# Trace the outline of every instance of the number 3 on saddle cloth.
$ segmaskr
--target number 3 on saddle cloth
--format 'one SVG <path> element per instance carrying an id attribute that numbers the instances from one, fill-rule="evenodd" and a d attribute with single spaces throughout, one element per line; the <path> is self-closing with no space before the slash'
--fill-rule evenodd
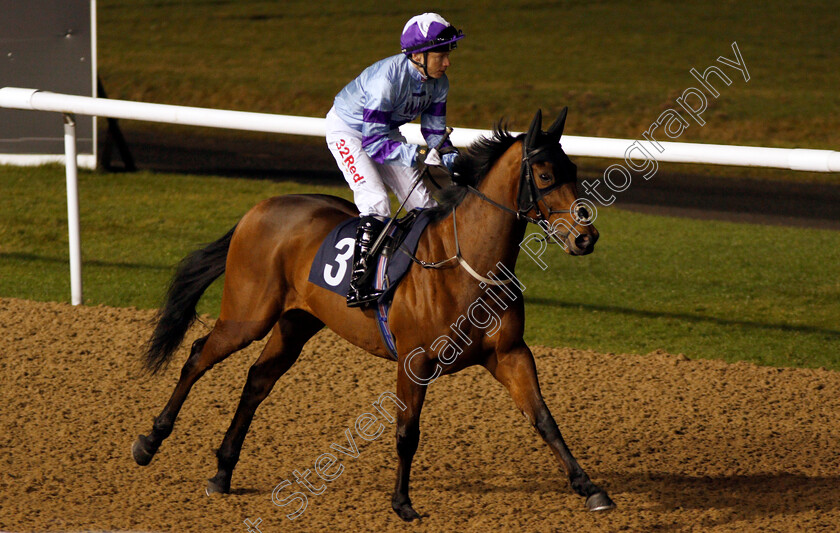
<path id="1" fill-rule="evenodd" d="M 429 213 L 419 208 L 411 211 L 392 226 L 375 263 L 374 284 L 375 288 L 385 290 L 375 306 L 377 323 L 384 342 L 393 359 L 398 360 L 393 336 L 388 325 L 388 316 L 394 293 L 399 283 L 411 266 L 412 260 L 409 254 L 413 255 L 423 231 L 430 221 Z M 356 217 L 343 222 L 331 231 L 322 243 L 311 266 L 308 281 L 345 297 L 349 290 L 356 229 L 361 218 Z"/>

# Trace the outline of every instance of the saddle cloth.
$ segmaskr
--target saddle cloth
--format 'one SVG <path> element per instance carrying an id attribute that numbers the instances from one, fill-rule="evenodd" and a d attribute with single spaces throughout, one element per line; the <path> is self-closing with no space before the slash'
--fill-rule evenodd
<path id="1" fill-rule="evenodd" d="M 375 266 L 376 270 L 373 274 L 375 288 L 384 290 L 375 307 L 378 324 L 384 340 L 393 358 L 397 358 L 393 338 L 388 325 L 388 317 L 391 301 L 399 283 L 411 267 L 412 261 L 408 253 L 413 254 L 416 250 L 419 239 L 430 220 L 429 214 L 423 209 L 414 209 L 392 226 L 379 256 L 371 259 L 370 264 Z M 349 288 L 356 231 L 360 218 L 356 217 L 341 223 L 329 233 L 320 246 L 311 266 L 308 281 L 343 296 L 347 295 Z"/>

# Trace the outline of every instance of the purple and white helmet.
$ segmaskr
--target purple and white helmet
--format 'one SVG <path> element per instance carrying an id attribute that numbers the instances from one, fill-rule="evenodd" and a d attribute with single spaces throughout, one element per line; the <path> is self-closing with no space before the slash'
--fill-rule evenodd
<path id="1" fill-rule="evenodd" d="M 457 47 L 456 42 L 464 37 L 463 32 L 457 29 L 450 24 L 441 16 L 435 13 L 425 13 L 411 18 L 404 26 L 400 41 L 402 52 L 407 55 L 414 53 L 430 51 L 448 51 Z"/>

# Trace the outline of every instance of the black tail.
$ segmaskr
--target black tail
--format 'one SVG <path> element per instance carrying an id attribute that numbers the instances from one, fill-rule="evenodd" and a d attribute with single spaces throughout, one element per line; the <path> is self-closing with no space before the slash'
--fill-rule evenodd
<path id="1" fill-rule="evenodd" d="M 232 236 L 236 227 L 235 225 L 226 235 L 202 248 L 191 253 L 181 261 L 167 291 L 165 303 L 158 313 L 156 327 L 147 345 L 145 356 L 145 366 L 153 375 L 165 367 L 172 355 L 179 347 L 186 333 L 197 317 L 196 306 L 202 295 L 211 284 L 225 272 L 226 260 Z"/>

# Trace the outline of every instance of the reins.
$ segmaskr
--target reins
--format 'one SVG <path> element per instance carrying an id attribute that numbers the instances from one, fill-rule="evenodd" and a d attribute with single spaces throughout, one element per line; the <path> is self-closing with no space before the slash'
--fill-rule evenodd
<path id="1" fill-rule="evenodd" d="M 563 185 L 555 173 L 554 183 L 542 189 L 538 187 L 532 166 L 543 156 L 550 160 L 552 156 L 550 150 L 557 144 L 557 149 L 564 127 L 568 108 L 563 108 L 558 117 L 545 133 L 541 130 L 542 112 L 538 110 L 522 143 L 522 156 L 515 210 L 492 199 L 472 185 L 455 184 L 465 187 L 467 192 L 475 195 L 491 205 L 515 216 L 517 220 L 522 220 L 539 225 L 545 234 L 544 240 L 560 237 L 564 240 L 568 238 L 573 228 L 561 235 L 554 227 L 547 224 L 550 215 L 563 213 L 552 208 L 545 199 L 548 194 Z M 513 280 L 495 280 L 482 276 L 471 267 L 461 254 L 457 228 L 456 206 L 452 207 L 453 227 L 456 248 L 455 255 L 445 260 L 434 262 L 422 261 L 402 247 L 398 248 L 408 255 L 411 260 L 425 268 L 443 268 L 456 261 L 474 278 L 484 283 L 497 286 L 509 283 Z M 548 211 L 547 215 L 543 213 L 540 204 L 542 200 Z M 545 138 L 541 146 L 535 147 L 540 136 Z M 529 214 L 536 209 L 536 217 Z"/>
<path id="2" fill-rule="evenodd" d="M 419 259 L 413 254 L 407 250 L 401 247 L 400 250 L 407 254 L 410 259 L 425 269 L 438 269 L 442 268 L 447 264 L 456 261 L 474 278 L 489 285 L 498 286 L 504 285 L 510 283 L 512 279 L 500 280 L 495 280 L 481 275 L 473 268 L 469 264 L 462 256 L 459 243 L 457 227 L 456 207 L 452 208 L 453 223 L 456 251 L 455 255 L 447 259 L 435 262 L 427 262 Z"/>
<path id="3" fill-rule="evenodd" d="M 524 208 L 519 204 L 517 211 L 490 198 L 472 185 L 464 185 L 467 191 L 477 196 L 482 200 L 504 211 L 514 215 L 518 220 L 522 220 L 539 225 L 547 235 L 544 239 L 548 240 L 547 230 L 540 223 L 548 220 L 539 208 L 539 203 L 547 194 L 560 186 L 558 182 L 544 189 L 539 189 L 536 185 L 531 164 L 531 158 L 545 150 L 545 146 L 530 151 L 523 145 L 524 154 L 520 176 L 520 192 L 516 203 L 520 204 L 523 198 L 524 183 L 527 182 L 528 190 L 528 203 Z M 407 254 L 410 259 L 425 269 L 440 269 L 455 261 L 459 264 L 475 279 L 492 286 L 501 286 L 509 283 L 513 280 L 494 280 L 481 275 L 462 257 L 458 237 L 456 212 L 457 206 L 452 207 L 453 226 L 456 250 L 455 255 L 444 260 L 433 262 L 427 262 L 418 258 L 412 253 L 401 247 L 400 250 Z M 539 218 L 532 217 L 527 214 L 535 208 Z M 546 202 L 549 211 L 549 215 L 562 212 L 553 210 Z M 560 237 L 564 238 L 568 237 L 568 232 Z"/>

